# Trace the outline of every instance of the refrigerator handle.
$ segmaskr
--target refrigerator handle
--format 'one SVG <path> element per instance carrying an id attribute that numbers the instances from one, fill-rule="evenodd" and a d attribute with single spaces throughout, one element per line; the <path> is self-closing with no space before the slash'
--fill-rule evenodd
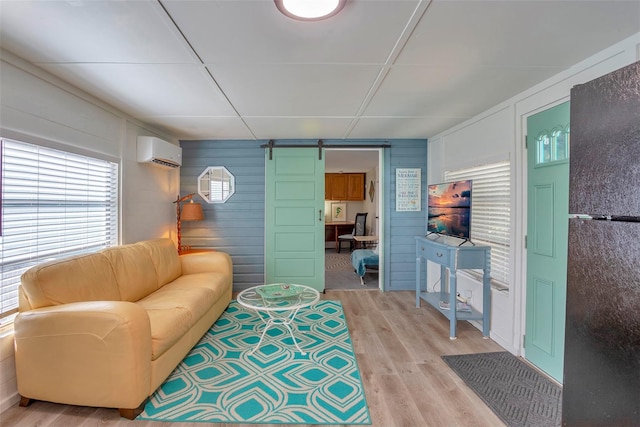
<path id="1" fill-rule="evenodd" d="M 569 214 L 569 219 L 591 220 L 594 219 L 594 217 L 590 215 L 586 214 Z"/>
<path id="2" fill-rule="evenodd" d="M 614 221 L 623 222 L 640 222 L 640 216 L 633 216 L 613 215 L 615 216 L 607 215 L 599 215 L 577 214 L 569 214 L 569 219 L 590 220 Z"/>
<path id="3" fill-rule="evenodd" d="M 640 222 L 640 217 L 636 216 L 612 216 L 611 219 L 612 221 L 631 222 Z"/>

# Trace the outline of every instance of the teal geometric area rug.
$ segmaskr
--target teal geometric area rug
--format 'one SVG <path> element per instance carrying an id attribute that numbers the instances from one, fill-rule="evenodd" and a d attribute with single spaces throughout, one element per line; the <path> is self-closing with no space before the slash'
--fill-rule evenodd
<path id="1" fill-rule="evenodd" d="M 262 344 L 254 354 L 249 354 L 260 338 L 264 325 L 258 314 L 241 306 L 235 300 L 173 372 L 150 398 L 138 420 L 177 422 L 242 423 L 271 424 L 372 424 L 360 375 L 340 301 L 325 301 L 299 311 L 294 322 L 294 333 L 299 345 L 307 354 L 303 356 L 297 351 L 289 333 L 284 327 L 275 326 L 268 330 Z"/>

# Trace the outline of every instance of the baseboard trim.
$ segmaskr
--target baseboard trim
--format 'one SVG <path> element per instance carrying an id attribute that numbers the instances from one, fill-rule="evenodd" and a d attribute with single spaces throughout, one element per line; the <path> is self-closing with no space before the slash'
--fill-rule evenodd
<path id="1" fill-rule="evenodd" d="M 14 406 L 20 401 L 20 397 L 18 393 L 16 392 L 3 399 L 5 400 L 0 401 L 0 413 L 5 411 L 9 409 L 10 407 Z"/>

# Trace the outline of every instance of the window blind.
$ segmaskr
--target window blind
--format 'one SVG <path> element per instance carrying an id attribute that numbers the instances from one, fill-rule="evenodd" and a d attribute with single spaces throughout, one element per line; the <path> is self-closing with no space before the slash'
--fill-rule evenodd
<path id="1" fill-rule="evenodd" d="M 511 213 L 510 170 L 510 161 L 496 163 L 453 171 L 447 171 L 444 175 L 445 180 L 449 181 L 469 179 L 473 180 L 472 189 L 471 238 L 474 243 L 490 245 L 491 249 L 491 277 L 494 284 L 508 288 L 509 282 L 511 261 L 510 244 L 511 229 L 510 224 Z"/>
<path id="2" fill-rule="evenodd" d="M 118 164 L 111 162 L 8 139 L 2 139 L 2 235 L 0 239 L 0 306 L 2 316 L 17 311 L 18 301 L 17 290 L 22 273 L 34 265 L 57 258 L 95 251 L 117 244 L 118 230 Z"/>

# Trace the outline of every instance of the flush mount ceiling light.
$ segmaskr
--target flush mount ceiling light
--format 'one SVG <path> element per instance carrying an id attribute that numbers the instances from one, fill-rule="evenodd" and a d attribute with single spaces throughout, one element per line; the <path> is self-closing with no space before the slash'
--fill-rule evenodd
<path id="1" fill-rule="evenodd" d="M 337 14 L 344 6 L 347 0 L 273 0 L 280 12 L 293 19 L 307 21 L 314 21 L 326 19 Z"/>

